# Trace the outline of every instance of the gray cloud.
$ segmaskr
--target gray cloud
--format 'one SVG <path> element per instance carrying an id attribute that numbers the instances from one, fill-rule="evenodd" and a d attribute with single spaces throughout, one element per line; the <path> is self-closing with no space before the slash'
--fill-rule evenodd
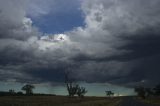
<path id="1" fill-rule="evenodd" d="M 82 3 L 82 9 L 86 15 L 85 20 L 86 24 L 85 28 L 79 28 L 71 33 L 72 38 L 76 41 L 81 43 L 80 45 L 82 46 L 84 51 L 87 51 L 86 55 L 83 54 L 78 57 L 73 58 L 78 61 L 82 61 L 85 63 L 80 67 L 85 67 L 81 69 L 80 68 L 79 72 L 84 72 L 80 74 L 80 79 L 84 75 L 84 79 L 91 81 L 107 81 L 113 83 L 130 85 L 139 84 L 145 81 L 147 85 L 158 83 L 160 80 L 158 77 L 159 72 L 158 71 L 160 67 L 158 66 L 159 54 L 159 23 L 160 23 L 159 19 L 160 15 L 159 16 L 158 11 L 160 10 L 159 6 L 160 2 L 158 0 L 152 1 L 136 0 L 132 1 L 126 0 L 107 0 L 109 1 L 101 0 L 95 0 L 93 1 L 89 0 Z M 85 76 L 93 76 L 86 78 Z M 100 70 L 96 68 L 101 67 Z M 105 65 L 100 65 L 103 63 Z"/>
<path id="2" fill-rule="evenodd" d="M 160 68 L 158 64 L 160 59 L 159 55 L 160 51 L 159 43 L 160 39 L 159 32 L 160 25 L 159 4 L 160 4 L 159 0 L 150 1 L 148 0 L 136 0 L 132 1 L 126 0 L 93 0 L 81 1 L 81 8 L 85 16 L 85 27 L 79 27 L 71 31 L 66 32 L 65 34 L 47 35 L 41 37 L 42 33 L 38 31 L 36 27 L 32 25 L 32 20 L 26 16 L 33 14 L 32 12 L 28 13 L 28 8 L 32 8 L 26 4 L 35 4 L 32 2 L 26 2 L 19 0 L 2 0 L 0 3 L 0 68 L 1 80 L 13 80 L 20 82 L 63 82 L 65 71 L 70 71 L 72 77 L 78 80 L 90 82 L 106 82 L 132 86 L 135 84 L 144 83 L 148 85 L 154 84 L 160 81 L 159 76 L 159 70 Z M 39 5 L 37 3 L 37 8 L 33 12 L 39 15 L 43 15 L 44 12 L 48 14 L 51 8 L 44 9 Z"/>

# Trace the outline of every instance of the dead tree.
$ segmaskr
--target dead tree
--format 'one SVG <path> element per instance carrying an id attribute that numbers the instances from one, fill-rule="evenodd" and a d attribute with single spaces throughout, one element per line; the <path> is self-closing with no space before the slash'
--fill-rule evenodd
<path id="1" fill-rule="evenodd" d="M 83 87 L 78 87 L 77 94 L 79 97 L 83 98 L 84 96 L 87 92 L 87 90 Z"/>
<path id="2" fill-rule="evenodd" d="M 68 90 L 69 97 L 74 97 L 72 96 L 76 95 L 79 85 L 74 83 L 73 84 L 73 80 L 69 79 L 68 75 L 69 77 L 69 73 L 65 73 L 65 81 L 67 88 L 67 92 Z"/>
<path id="3" fill-rule="evenodd" d="M 75 97 L 73 96 L 78 95 L 78 97 L 82 97 L 80 98 L 84 97 L 84 96 L 87 92 L 85 88 L 83 87 L 81 87 L 77 84 L 72 81 L 74 80 L 69 78 L 69 73 L 65 73 L 65 81 L 68 93 L 69 97 Z"/>

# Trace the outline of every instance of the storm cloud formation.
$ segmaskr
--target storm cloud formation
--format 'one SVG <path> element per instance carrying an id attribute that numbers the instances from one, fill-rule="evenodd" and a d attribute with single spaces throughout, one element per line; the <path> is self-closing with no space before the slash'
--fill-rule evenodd
<path id="1" fill-rule="evenodd" d="M 32 20 L 26 15 L 34 13 L 28 13 L 28 8 L 30 3 L 35 4 L 32 2 L 26 2 L 19 0 L 1 0 L 0 3 L 0 73 L 2 81 L 9 81 L 11 80 L 19 82 L 30 82 L 35 83 L 48 82 L 52 83 L 64 81 L 64 74 L 67 70 L 75 80 L 90 82 L 106 82 L 129 86 L 142 83 L 148 86 L 160 82 L 159 74 L 160 66 L 159 67 L 160 57 L 160 30 L 159 32 L 160 24 L 160 7 L 159 9 L 160 1 L 158 0 L 133 0 L 135 1 L 127 0 L 91 0 L 81 1 L 81 10 L 83 11 L 85 18 L 85 27 L 78 27 L 63 34 L 50 35 L 42 34 L 36 27 L 32 25 Z M 41 11 L 36 12 L 39 15 L 45 15 L 39 13 L 49 13 L 48 9 L 47 7 L 47 12 Z"/>

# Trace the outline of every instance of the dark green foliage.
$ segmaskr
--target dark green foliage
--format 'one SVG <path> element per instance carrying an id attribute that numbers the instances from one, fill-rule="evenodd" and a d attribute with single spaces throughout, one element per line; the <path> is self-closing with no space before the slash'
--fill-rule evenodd
<path id="1" fill-rule="evenodd" d="M 145 88 L 145 93 L 146 91 L 145 95 L 148 97 L 154 95 L 154 93 L 152 89 L 150 88 Z"/>
<path id="2" fill-rule="evenodd" d="M 155 91 L 155 95 L 160 96 L 160 84 L 159 84 L 154 88 L 152 89 Z"/>
<path id="3" fill-rule="evenodd" d="M 144 100 L 145 98 L 146 92 L 144 87 L 137 87 L 133 90 L 137 93 L 138 96 L 143 98 Z"/>
<path id="4" fill-rule="evenodd" d="M 19 91 L 18 93 L 17 91 L 17 95 L 23 95 L 23 92 Z"/>
<path id="5" fill-rule="evenodd" d="M 106 96 L 108 96 L 109 97 L 114 95 L 115 94 L 111 91 L 104 91 L 106 92 Z"/>
<path id="6" fill-rule="evenodd" d="M 26 85 L 21 88 L 21 89 L 25 91 L 26 93 L 26 95 L 30 95 L 33 94 L 33 90 L 35 87 L 33 85 L 29 84 Z"/>
<path id="7" fill-rule="evenodd" d="M 15 91 L 12 89 L 10 89 L 9 92 L 9 94 L 13 95 L 14 93 L 15 95 Z"/>
<path id="8" fill-rule="evenodd" d="M 143 98 L 145 98 L 151 96 L 160 96 L 160 84 L 154 87 L 155 88 L 151 88 L 137 87 L 135 89 L 135 93 L 136 91 L 137 95 Z"/>

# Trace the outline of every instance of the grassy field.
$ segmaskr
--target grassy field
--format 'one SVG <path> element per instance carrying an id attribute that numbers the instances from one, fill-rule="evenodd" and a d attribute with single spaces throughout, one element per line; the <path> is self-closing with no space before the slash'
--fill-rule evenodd
<path id="1" fill-rule="evenodd" d="M 146 99 L 138 98 L 139 100 L 145 103 L 150 104 L 154 104 L 160 106 L 160 97 L 147 97 Z"/>
<path id="2" fill-rule="evenodd" d="M 78 98 L 74 97 L 76 98 L 71 98 L 63 96 L 3 96 L 5 97 L 0 97 L 0 106 L 118 106 L 119 102 L 120 104 L 121 99 L 119 98 L 112 98 L 96 97 L 86 97 L 82 99 Z"/>

